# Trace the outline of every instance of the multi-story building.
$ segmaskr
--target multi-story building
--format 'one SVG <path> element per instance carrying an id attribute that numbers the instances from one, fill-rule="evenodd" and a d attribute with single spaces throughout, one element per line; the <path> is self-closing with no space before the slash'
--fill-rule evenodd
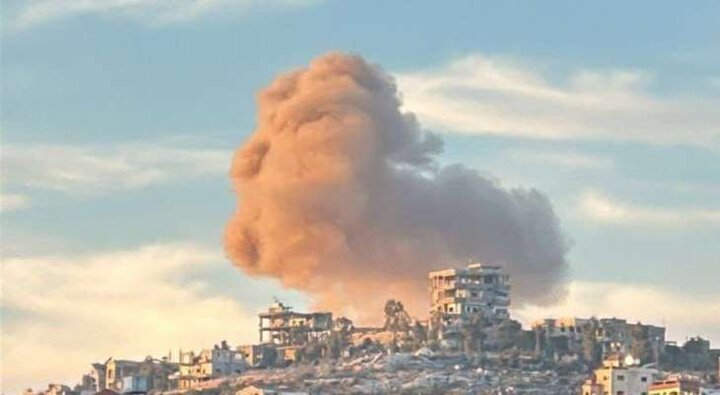
<path id="1" fill-rule="evenodd" d="M 500 322 L 509 319 L 510 293 L 509 275 L 505 274 L 499 266 L 491 266 L 479 263 L 473 263 L 463 268 L 452 268 L 428 273 L 431 302 L 431 325 L 440 325 L 438 333 L 441 338 L 448 338 L 455 334 L 459 333 L 462 324 L 474 316 L 480 316 L 491 322 Z"/>
<path id="2" fill-rule="evenodd" d="M 105 378 L 106 388 L 114 390 L 122 390 L 123 382 L 123 378 L 125 377 L 139 374 L 141 363 L 142 362 L 126 360 L 118 360 L 111 358 L 105 363 Z"/>
<path id="3" fill-rule="evenodd" d="M 255 344 L 238 346 L 237 351 L 241 353 L 244 357 L 249 366 L 260 367 L 267 367 L 272 365 L 275 361 L 277 353 L 276 346 L 272 344 Z"/>
<path id="4" fill-rule="evenodd" d="M 329 334 L 333 328 L 333 324 L 332 313 L 326 312 L 302 313 L 293 311 L 290 306 L 286 306 L 277 300 L 275 303 L 270 306 L 266 312 L 259 314 L 259 331 L 260 343 L 266 342 L 280 346 L 291 346 L 304 344 L 314 338 L 321 338 Z"/>
<path id="5" fill-rule="evenodd" d="M 88 375 L 93 379 L 94 383 L 94 389 L 96 393 L 102 390 L 107 388 L 106 383 L 106 364 L 102 363 L 92 363 L 92 369 Z"/>
<path id="6" fill-rule="evenodd" d="M 197 355 L 193 352 L 180 352 L 180 357 L 179 372 L 175 377 L 178 382 L 178 389 L 182 390 L 198 386 L 205 382 L 221 377 L 236 375 L 241 373 L 246 369 L 247 365 L 244 356 L 241 352 L 232 349 L 223 342 L 221 346 L 216 346 L 212 349 L 207 349 L 202 351 Z"/>
<path id="7" fill-rule="evenodd" d="M 603 362 L 603 367 L 595 369 L 592 379 L 586 382 L 582 388 L 583 395 L 647 395 L 651 384 L 658 373 L 657 369 L 639 366 L 635 365 L 635 361 L 629 357 L 627 361 L 617 358 L 615 359 L 607 360 Z"/>

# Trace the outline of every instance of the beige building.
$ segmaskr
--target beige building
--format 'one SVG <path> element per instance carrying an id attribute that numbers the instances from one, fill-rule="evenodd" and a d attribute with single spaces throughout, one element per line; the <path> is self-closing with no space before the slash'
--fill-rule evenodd
<path id="1" fill-rule="evenodd" d="M 671 378 L 666 380 L 657 381 L 652 384 L 649 389 L 648 395 L 701 395 L 700 383 L 697 381 L 679 378 Z"/>
<path id="2" fill-rule="evenodd" d="M 240 374 L 246 369 L 247 365 L 243 353 L 231 349 L 224 343 L 220 346 L 216 346 L 212 349 L 207 349 L 202 351 L 197 355 L 193 352 L 180 352 L 179 373 L 173 377 L 178 382 L 177 386 L 179 390 L 187 389 L 199 386 L 213 379 Z"/>
<path id="3" fill-rule="evenodd" d="M 272 344 L 254 344 L 238 346 L 237 351 L 242 354 L 249 366 L 266 366 L 272 364 L 275 358 L 274 357 L 277 353 L 276 346 Z"/>
<path id="4" fill-rule="evenodd" d="M 110 358 L 105 364 L 105 382 L 106 388 L 118 391 L 122 390 L 122 379 L 127 376 L 137 375 L 140 372 L 141 362 L 126 360 L 117 360 Z"/>
<path id="5" fill-rule="evenodd" d="M 595 369 L 592 379 L 588 381 L 583 385 L 582 390 L 583 395 L 648 395 L 650 386 L 654 382 L 654 377 L 658 374 L 658 370 L 652 368 L 637 366 L 631 357 L 626 360 L 615 359 L 603 361 L 603 367 Z"/>
<path id="6" fill-rule="evenodd" d="M 321 338 L 329 334 L 333 327 L 332 313 L 323 312 L 307 313 L 294 312 L 290 306 L 286 306 L 277 300 L 275 303 L 270 306 L 266 312 L 259 314 L 259 333 L 260 343 L 269 343 L 281 346 L 290 346 L 303 344 L 313 338 Z"/>
<path id="7" fill-rule="evenodd" d="M 428 276 L 431 302 L 431 325 L 439 325 L 439 336 L 446 339 L 454 337 L 460 332 L 462 324 L 474 316 L 479 315 L 492 322 L 499 322 L 509 319 L 510 295 L 509 275 L 505 274 L 499 266 L 491 266 L 478 263 L 473 263 L 463 268 L 454 268 L 430 272 Z"/>

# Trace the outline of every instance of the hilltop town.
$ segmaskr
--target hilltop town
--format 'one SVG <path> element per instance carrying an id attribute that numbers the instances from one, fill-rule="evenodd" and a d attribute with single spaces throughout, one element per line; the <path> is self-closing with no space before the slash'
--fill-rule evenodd
<path id="1" fill-rule="evenodd" d="M 148 357 L 139 361 L 111 358 L 93 363 L 76 385 L 54 384 L 39 392 L 28 389 L 24 395 L 202 394 L 207 395 L 382 393 L 525 394 L 641 395 L 695 394 L 700 395 L 720 394 L 719 375 L 720 348 L 712 348 L 709 341 L 698 337 L 690 338 L 682 345 L 666 340 L 664 327 L 614 318 L 586 317 L 556 317 L 534 322 L 529 329 L 512 319 L 510 277 L 500 267 L 474 263 L 465 267 L 429 272 L 428 279 L 430 309 L 427 317 L 420 319 L 410 316 L 400 300 L 388 300 L 384 308 L 384 324 L 378 327 L 358 327 L 347 317 L 336 317 L 330 312 L 298 312 L 277 300 L 267 310 L 258 314 L 258 344 L 232 346 L 224 341 L 200 352 L 182 351 L 159 358 Z"/>

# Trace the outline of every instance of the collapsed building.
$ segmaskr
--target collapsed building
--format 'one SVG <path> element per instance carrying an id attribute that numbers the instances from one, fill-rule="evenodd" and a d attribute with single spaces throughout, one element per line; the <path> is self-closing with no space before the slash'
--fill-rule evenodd
<path id="1" fill-rule="evenodd" d="M 246 369 L 247 365 L 244 355 L 239 351 L 231 349 L 224 340 L 220 345 L 216 345 L 211 349 L 206 349 L 197 354 L 192 351 L 186 352 L 180 351 L 179 358 L 179 370 L 175 375 L 171 376 L 172 380 L 177 382 L 176 388 L 181 389 L 187 389 L 195 387 L 209 381 L 217 378 L 240 374 Z"/>
<path id="2" fill-rule="evenodd" d="M 611 318 L 586 318 L 563 317 L 546 319 L 532 323 L 532 328 L 537 335 L 537 347 L 543 351 L 556 357 L 564 355 L 580 354 L 588 351 L 588 347 L 596 348 L 594 357 L 586 356 L 586 359 L 594 359 L 599 360 L 616 354 L 623 355 L 634 355 L 639 358 L 645 363 L 658 362 L 665 347 L 665 328 L 641 323 L 628 323 L 625 319 Z"/>
<path id="3" fill-rule="evenodd" d="M 156 390 L 160 391 L 170 389 L 174 386 L 169 380 L 169 376 L 178 370 L 178 364 L 170 362 L 171 356 L 158 359 L 147 357 L 143 360 L 139 361 L 109 358 L 104 363 L 92 363 L 90 373 L 83 375 L 78 389 L 82 392 L 94 393 L 106 390 L 116 391 L 125 393 L 136 392 L 146 392 L 150 390 Z"/>

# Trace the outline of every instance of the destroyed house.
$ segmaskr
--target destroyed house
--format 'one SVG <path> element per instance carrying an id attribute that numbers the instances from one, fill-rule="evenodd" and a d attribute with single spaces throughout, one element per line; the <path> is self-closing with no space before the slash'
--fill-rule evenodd
<path id="1" fill-rule="evenodd" d="M 276 301 L 266 312 L 259 314 L 259 331 L 260 343 L 270 343 L 282 346 L 298 345 L 303 344 L 314 338 L 320 338 L 330 333 L 333 327 L 332 313 L 325 312 L 305 313 L 294 312 L 291 307 Z"/>
<path id="2" fill-rule="evenodd" d="M 212 349 L 202 350 L 198 355 L 193 352 L 180 352 L 180 357 L 179 372 L 173 376 L 173 380 L 177 380 L 177 387 L 182 390 L 197 387 L 214 379 L 239 374 L 246 370 L 247 364 L 244 356 L 241 352 L 231 349 L 224 341 L 221 346 L 216 346 Z"/>
<path id="3" fill-rule="evenodd" d="M 478 263 L 473 263 L 464 268 L 454 268 L 432 272 L 428 274 L 431 300 L 431 314 L 439 314 L 445 318 L 467 317 L 478 314 L 491 321 L 502 321 L 509 318 L 510 292 L 509 275 L 505 274 L 499 266 L 490 266 Z"/>

